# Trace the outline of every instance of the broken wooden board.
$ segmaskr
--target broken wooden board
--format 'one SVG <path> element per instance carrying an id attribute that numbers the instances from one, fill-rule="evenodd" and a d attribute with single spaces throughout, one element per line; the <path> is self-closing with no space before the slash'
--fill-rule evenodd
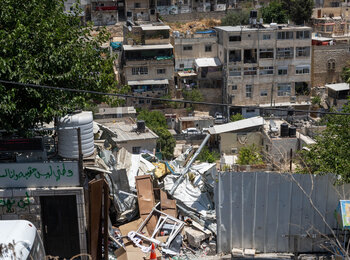
<path id="1" fill-rule="evenodd" d="M 137 176 L 135 177 L 139 208 L 140 216 L 143 220 L 147 218 L 150 213 L 155 205 L 155 201 L 152 181 L 150 175 L 145 175 L 141 176 Z M 149 233 L 152 234 L 156 226 L 157 222 L 158 221 L 156 216 L 152 216 L 150 220 L 148 222 L 146 226 Z"/>
<path id="2" fill-rule="evenodd" d="M 160 190 L 160 199 L 161 211 L 173 217 L 177 218 L 177 211 L 176 204 L 175 200 L 169 199 L 167 193 L 162 190 Z"/>

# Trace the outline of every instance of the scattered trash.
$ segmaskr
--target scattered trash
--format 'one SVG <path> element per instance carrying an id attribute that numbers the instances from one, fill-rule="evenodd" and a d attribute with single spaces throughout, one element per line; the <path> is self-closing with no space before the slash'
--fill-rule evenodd
<path id="1" fill-rule="evenodd" d="M 198 149 L 188 146 L 182 154 L 172 161 L 159 160 L 155 155 L 150 152 L 144 151 L 140 154 L 132 154 L 124 148 L 120 148 L 113 142 L 113 138 L 106 129 L 95 129 L 95 138 L 106 138 L 97 141 L 98 153 L 96 157 L 95 166 L 88 169 L 98 178 L 104 178 L 109 187 L 111 204 L 110 213 L 112 225 L 108 233 L 109 241 L 108 247 L 109 259 L 127 260 L 132 259 L 159 259 L 163 256 L 167 256 L 173 259 L 187 259 L 193 256 L 199 258 L 205 255 L 216 254 L 216 218 L 213 201 L 214 187 L 217 172 L 215 163 L 196 163 L 196 158 L 210 137 L 210 133 L 207 135 Z M 112 216 L 111 212 L 116 212 Z"/>

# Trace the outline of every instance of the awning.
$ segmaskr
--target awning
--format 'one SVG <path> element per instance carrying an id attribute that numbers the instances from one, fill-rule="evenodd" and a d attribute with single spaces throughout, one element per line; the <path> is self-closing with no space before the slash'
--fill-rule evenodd
<path id="1" fill-rule="evenodd" d="M 350 88 L 349 89 L 349 84 L 347 83 L 338 83 L 336 84 L 327 84 L 325 85 L 326 87 L 335 91 L 342 91 L 349 90 Z"/>
<path id="2" fill-rule="evenodd" d="M 169 83 L 168 79 L 163 79 L 159 80 L 142 80 L 128 81 L 128 85 L 130 86 L 141 85 L 160 85 L 169 84 Z"/>
<path id="3" fill-rule="evenodd" d="M 195 63 L 197 67 L 212 67 L 221 66 L 221 63 L 219 59 L 217 58 L 197 58 L 199 59 L 195 59 Z"/>
<path id="4" fill-rule="evenodd" d="M 168 26 L 141 26 L 142 30 L 145 31 L 151 31 L 166 30 L 170 30 L 170 27 Z"/>
<path id="5" fill-rule="evenodd" d="M 125 51 L 142 50 L 159 49 L 173 49 L 173 46 L 170 44 L 162 44 L 160 45 L 123 45 L 124 52 Z"/>
<path id="6" fill-rule="evenodd" d="M 197 73 L 191 72 L 185 73 L 187 72 L 178 72 L 178 76 L 180 77 L 184 77 L 197 76 Z"/>

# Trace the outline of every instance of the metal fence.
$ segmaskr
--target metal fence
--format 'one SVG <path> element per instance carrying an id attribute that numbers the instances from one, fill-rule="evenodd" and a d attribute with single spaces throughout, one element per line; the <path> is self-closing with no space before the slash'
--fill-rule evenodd
<path id="1" fill-rule="evenodd" d="M 261 252 L 318 252 L 324 250 L 320 247 L 325 241 L 320 234 L 330 234 L 330 230 L 326 227 L 325 220 L 333 228 L 337 227 L 334 215 L 339 199 L 349 199 L 350 186 L 333 186 L 334 179 L 333 175 L 320 176 L 293 174 L 285 174 L 257 172 L 253 173 L 241 172 L 223 172 L 218 174 L 218 181 L 215 188 L 215 193 L 217 220 L 217 246 L 218 252 L 231 252 L 232 248 L 251 248 Z M 316 207 L 324 217 L 324 222 L 315 209 Z M 310 194 L 309 198 L 303 192 L 301 187 L 305 190 L 306 194 Z M 310 202 L 311 198 L 314 207 Z"/>

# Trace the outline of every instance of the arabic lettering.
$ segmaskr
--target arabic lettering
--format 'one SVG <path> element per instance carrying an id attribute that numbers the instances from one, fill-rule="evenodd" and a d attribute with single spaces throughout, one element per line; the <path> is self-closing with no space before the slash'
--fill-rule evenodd
<path id="1" fill-rule="evenodd" d="M 140 248 L 142 252 L 146 253 L 150 252 L 151 248 L 151 246 L 147 247 L 141 245 L 142 240 L 138 237 L 137 236 L 136 232 L 132 231 L 131 230 L 128 234 L 129 239 L 132 240 L 135 245 Z"/>
<path id="2" fill-rule="evenodd" d="M 43 178 L 48 179 L 53 178 L 57 181 L 58 181 L 63 177 L 72 177 L 73 175 L 73 171 L 71 170 L 67 170 L 65 169 L 65 165 L 66 164 L 62 163 L 61 168 L 58 164 L 55 170 L 50 164 L 49 169 L 45 174 L 45 172 L 41 172 L 36 168 L 28 166 L 27 171 L 22 171 L 16 172 L 16 170 L 14 169 L 8 169 L 10 168 L 5 169 L 5 173 L 0 174 L 0 179 L 3 178 L 8 178 L 12 179 L 16 181 L 24 178 L 24 179 L 28 180 L 28 179 L 33 177 L 38 179 Z"/>
<path id="3" fill-rule="evenodd" d="M 23 199 L 18 200 L 14 199 L 0 199 L 0 206 L 5 207 L 7 213 L 13 213 L 14 211 L 13 206 L 16 205 L 20 208 L 25 208 L 25 207 L 30 205 L 30 202 L 28 193 L 26 191 L 26 197 Z"/>

